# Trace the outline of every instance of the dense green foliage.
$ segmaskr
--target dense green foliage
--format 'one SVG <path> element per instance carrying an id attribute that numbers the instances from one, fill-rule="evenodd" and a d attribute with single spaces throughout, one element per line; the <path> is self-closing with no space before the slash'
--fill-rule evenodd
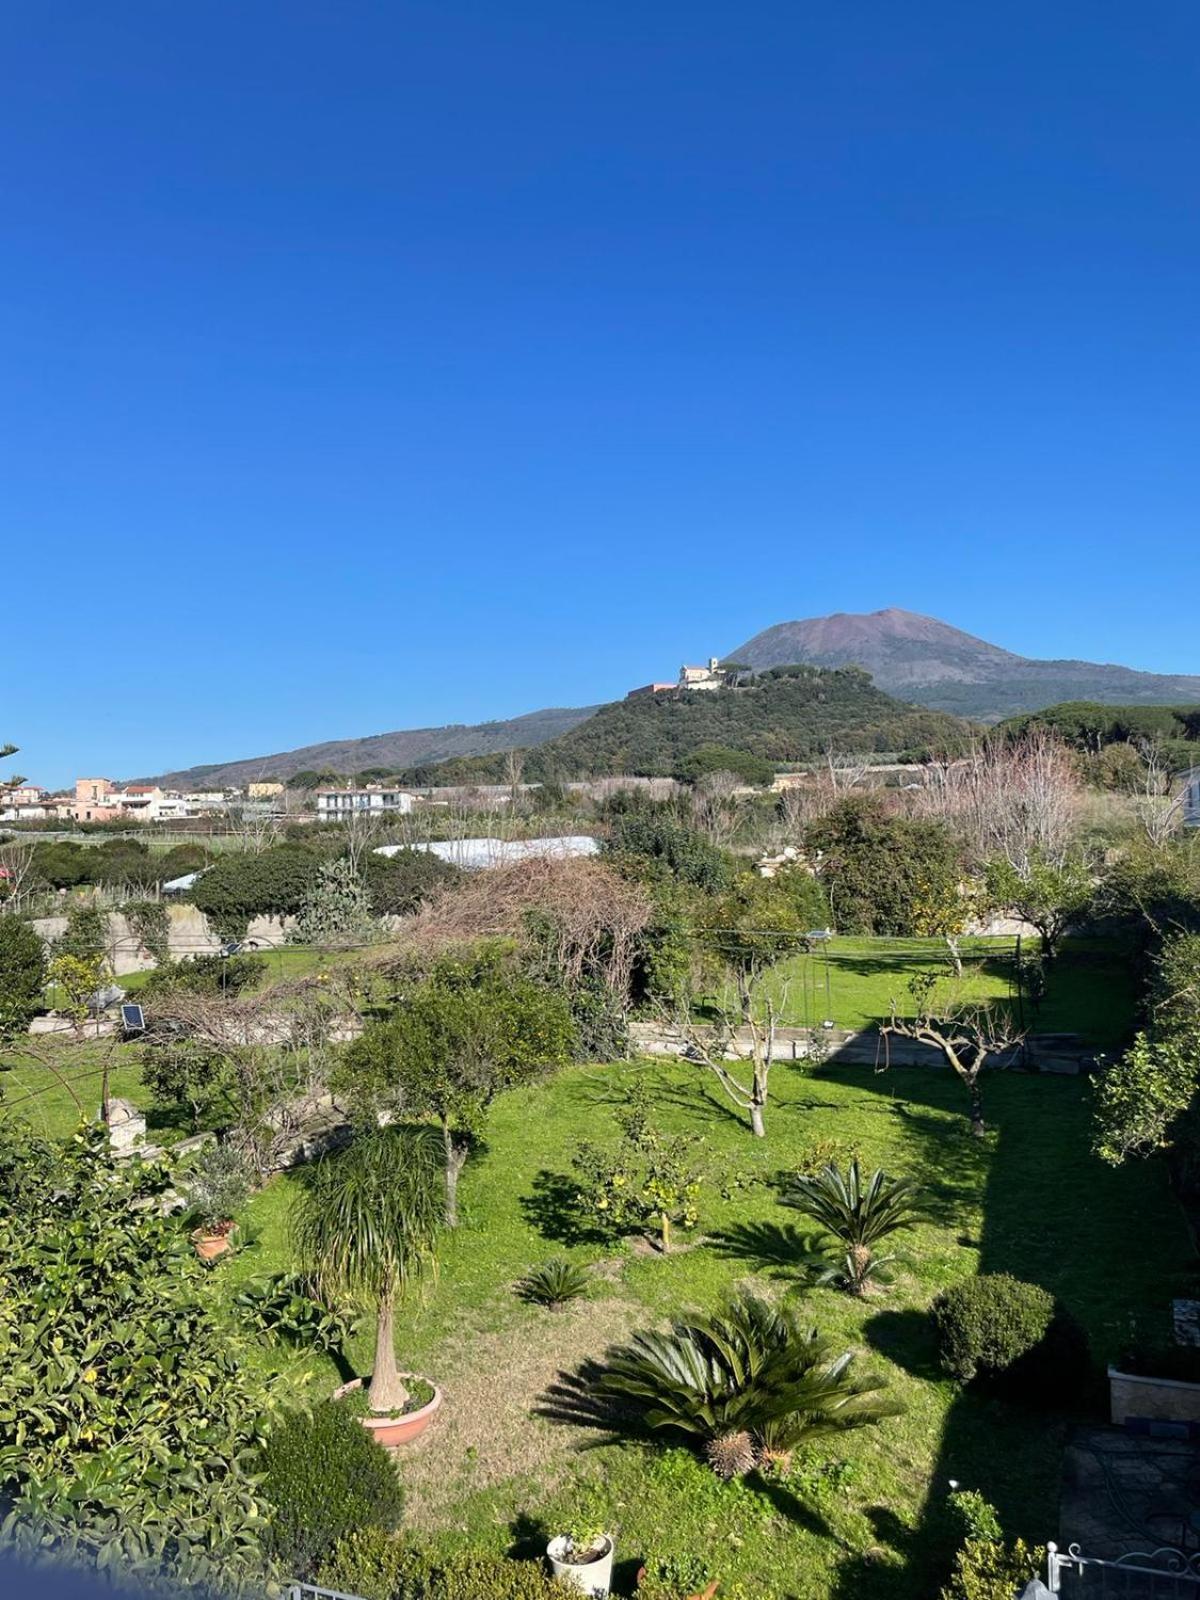
<path id="1" fill-rule="evenodd" d="M 604 847 L 605 853 L 661 869 L 682 884 L 710 892 L 722 889 L 731 881 L 733 869 L 729 857 L 665 809 L 646 808 L 615 817 Z"/>
<path id="2" fill-rule="evenodd" d="M 291 1412 L 271 1433 L 264 1455 L 264 1492 L 273 1507 L 271 1541 L 280 1565 L 290 1576 L 301 1576 L 341 1538 L 368 1528 L 390 1533 L 400 1523 L 404 1497 L 395 1464 L 344 1405 L 327 1400 L 308 1412 Z"/>
<path id="3" fill-rule="evenodd" d="M 1033 1396 L 1048 1396 L 1059 1404 L 1069 1404 L 1087 1382 L 1090 1363 L 1086 1337 L 1081 1328 L 1046 1289 L 1002 1272 L 965 1280 L 942 1293 L 934 1303 L 933 1315 L 941 1360 L 947 1371 L 961 1380 L 1007 1375 L 1012 1387 Z"/>
<path id="4" fill-rule="evenodd" d="M 561 1600 L 564 1589 L 551 1578 L 541 1561 L 511 1560 L 488 1554 L 435 1555 L 369 1528 L 343 1537 L 316 1571 L 316 1580 L 323 1586 L 371 1600 Z"/>
<path id="5" fill-rule="evenodd" d="M 1171 1144 L 1179 1122 L 1193 1102 L 1200 1079 L 1200 934 L 1180 934 L 1164 942 L 1155 966 L 1148 1007 L 1150 1028 L 1140 1033 L 1124 1056 L 1104 1073 L 1098 1084 L 1096 1110 L 1097 1124 L 1096 1147 L 1103 1159 L 1116 1164 L 1132 1155 L 1144 1155 Z"/>
<path id="6" fill-rule="evenodd" d="M 652 1435 L 662 1432 L 710 1446 L 732 1436 L 747 1436 L 752 1444 L 742 1471 L 752 1466 L 762 1450 L 778 1455 L 817 1438 L 874 1423 L 895 1410 L 880 1398 L 881 1378 L 855 1374 L 850 1352 L 840 1354 L 789 1304 L 774 1304 L 749 1291 L 734 1297 L 719 1312 L 676 1321 L 669 1332 L 638 1332 L 629 1344 L 609 1350 L 596 1385 L 599 1395 L 617 1399 Z"/>
<path id="7" fill-rule="evenodd" d="M 432 1119 L 441 1129 L 445 1150 L 448 1222 L 456 1223 L 455 1195 L 458 1175 L 490 1105 L 499 1092 L 530 1080 L 571 1060 L 575 1029 L 566 996 L 505 968 L 501 954 L 486 951 L 476 959 L 439 961 L 425 980 L 412 986 L 389 1017 L 370 1024 L 346 1052 L 338 1081 L 364 1113 L 386 1110 L 407 1118 Z"/>
<path id="8" fill-rule="evenodd" d="M 872 754 L 915 752 L 931 746 L 956 749 L 963 741 L 964 725 L 948 714 L 911 707 L 875 689 L 868 674 L 852 667 L 831 670 L 803 667 L 765 675 L 744 687 L 627 699 L 602 706 L 595 714 L 566 733 L 524 754 L 526 780 L 610 774 L 670 776 L 700 752 L 714 747 L 748 753 L 778 767 L 820 756 L 832 744 L 841 750 Z M 415 768 L 408 776 L 414 783 L 502 782 L 505 756 L 489 756 Z"/>
<path id="9" fill-rule="evenodd" d="M 228 956 L 212 953 L 185 957 L 175 963 L 162 965 L 150 973 L 141 987 L 140 994 L 147 999 L 171 990 L 182 990 L 191 993 L 218 995 L 230 999 L 260 983 L 269 968 L 265 957 L 246 953 Z"/>
<path id="10" fill-rule="evenodd" d="M 405 916 L 414 911 L 437 891 L 449 886 L 463 878 L 460 869 L 429 851 L 403 849 L 390 856 L 369 852 L 363 861 L 363 872 L 372 912 L 378 916 Z"/>
<path id="11" fill-rule="evenodd" d="M 241 853 L 224 855 L 198 879 L 189 896 L 221 936 L 228 939 L 243 938 L 250 921 L 258 915 L 279 916 L 294 914 L 300 908 L 317 873 L 318 861 L 310 851 L 297 844 L 283 843 L 257 854 Z"/>
<path id="12" fill-rule="evenodd" d="M 1041 936 L 1041 956 L 1046 961 L 1053 959 L 1063 936 L 1071 927 L 1085 920 L 1091 908 L 1095 893 L 1091 875 L 1082 860 L 1072 857 L 1058 864 L 1035 856 L 1022 871 L 1003 858 L 987 863 L 986 886 L 992 904 L 1003 907 L 1032 924 Z"/>
<path id="13" fill-rule="evenodd" d="M 1161 749 L 1168 759 L 1176 758 L 1181 766 L 1200 760 L 1200 706 L 1136 705 L 1112 705 L 1083 701 L 1071 701 L 1048 706 L 1044 709 L 1008 719 L 999 726 L 1002 732 L 1018 738 L 1032 728 L 1046 728 L 1054 731 L 1074 748 L 1093 755 L 1113 744 L 1152 745 Z"/>
<path id="14" fill-rule="evenodd" d="M 30 925 L 15 915 L 0 913 L 0 1036 L 23 1031 L 41 1003 L 41 993 L 46 976 L 47 956 L 43 941 Z"/>
<path id="15" fill-rule="evenodd" d="M 760 787 L 769 786 L 774 776 L 776 763 L 759 755 L 722 745 L 705 745 L 687 755 L 678 765 L 673 775 L 682 782 L 694 783 L 713 773 L 730 773 L 745 784 Z"/>
<path id="16" fill-rule="evenodd" d="M 821 851 L 820 880 L 828 895 L 834 926 L 838 932 L 899 936 L 938 931 L 927 924 L 931 907 L 942 905 L 956 891 L 961 875 L 960 847 L 945 827 L 939 823 L 890 814 L 876 795 L 849 795 L 809 827 L 804 840 L 811 851 Z"/>
<path id="17" fill-rule="evenodd" d="M 178 1223 L 146 1204 L 166 1181 L 137 1162 L 114 1164 L 102 1130 L 88 1131 L 53 1151 L 24 1138 L 8 1123 L 0 1124 L 0 1172 L 21 1189 L 21 1205 L 5 1208 L 5 1227 L 0 1232 L 0 1497 L 8 1506 L 2 1537 L 21 1551 L 52 1546 L 83 1562 L 235 1590 L 261 1588 L 266 1566 L 260 1546 L 265 1514 L 255 1478 L 261 1396 L 243 1373 L 227 1330 L 218 1326 L 200 1290 L 200 1271 Z"/>

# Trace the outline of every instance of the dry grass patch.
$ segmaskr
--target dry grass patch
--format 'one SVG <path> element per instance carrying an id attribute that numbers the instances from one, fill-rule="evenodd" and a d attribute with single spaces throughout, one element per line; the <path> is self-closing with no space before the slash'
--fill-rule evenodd
<path id="1" fill-rule="evenodd" d="M 626 1337 L 645 1317 L 644 1309 L 621 1297 L 578 1300 L 557 1313 L 526 1307 L 502 1329 L 484 1333 L 463 1329 L 438 1349 L 436 1380 L 444 1393 L 443 1407 L 433 1427 L 401 1457 L 410 1524 L 443 1527 L 453 1520 L 454 1507 L 467 1495 L 515 1479 L 536 1478 L 541 1494 L 555 1486 L 584 1441 L 595 1436 L 534 1415 L 537 1405 L 561 1371 L 572 1371 L 589 1358 L 599 1358 L 609 1345 Z"/>

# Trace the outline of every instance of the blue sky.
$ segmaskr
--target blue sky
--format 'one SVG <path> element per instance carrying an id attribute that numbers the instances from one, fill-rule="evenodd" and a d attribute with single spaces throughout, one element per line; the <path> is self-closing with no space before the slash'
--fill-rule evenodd
<path id="1" fill-rule="evenodd" d="M 6 598 L 0 734 L 22 745 L 19 769 L 47 783 L 90 771 L 120 776 L 364 733 L 606 699 L 790 617 L 897 605 L 934 614 L 1013 649 L 1196 672 L 1200 202 L 1200 7 L 1185 3 L 929 4 L 647 0 L 258 0 L 2 3 L 0 123 L 0 536 Z"/>

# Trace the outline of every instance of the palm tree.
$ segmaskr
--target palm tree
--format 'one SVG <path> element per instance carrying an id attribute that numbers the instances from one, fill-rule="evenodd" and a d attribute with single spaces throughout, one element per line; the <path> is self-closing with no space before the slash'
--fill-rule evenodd
<path id="1" fill-rule="evenodd" d="M 677 1321 L 668 1333 L 649 1331 L 636 1334 L 630 1344 L 610 1350 L 595 1386 L 599 1394 L 615 1398 L 637 1414 L 647 1428 L 684 1434 L 701 1446 L 714 1470 L 727 1478 L 750 1471 L 765 1454 L 782 1454 L 817 1437 L 871 1424 L 901 1408 L 878 1397 L 884 1381 L 874 1375 L 855 1376 L 850 1352 L 837 1353 L 815 1328 L 803 1327 L 794 1308 L 774 1304 L 752 1293 L 741 1293 L 716 1314 Z"/>
<path id="2" fill-rule="evenodd" d="M 865 1294 L 871 1277 L 883 1278 L 881 1270 L 897 1258 L 893 1255 L 877 1257 L 873 1248 L 883 1239 L 912 1225 L 917 1216 L 914 1204 L 916 1188 L 910 1179 L 894 1178 L 877 1168 L 864 1183 L 856 1158 L 844 1175 L 832 1162 L 815 1175 L 792 1178 L 787 1201 L 826 1230 L 845 1248 L 844 1260 L 828 1266 L 820 1275 L 820 1281 L 844 1283 L 856 1296 Z"/>
<path id="3" fill-rule="evenodd" d="M 445 1207 L 445 1180 L 440 1139 L 432 1128 L 389 1127 L 365 1133 L 344 1153 L 324 1158 L 310 1170 L 293 1222 L 293 1238 L 299 1256 L 320 1294 L 329 1297 L 343 1296 L 371 1302 L 377 1313 L 376 1349 L 368 1400 L 373 1412 L 386 1413 L 403 1408 L 410 1396 L 398 1370 L 394 1344 L 394 1311 L 412 1285 L 436 1265 L 435 1246 Z"/>

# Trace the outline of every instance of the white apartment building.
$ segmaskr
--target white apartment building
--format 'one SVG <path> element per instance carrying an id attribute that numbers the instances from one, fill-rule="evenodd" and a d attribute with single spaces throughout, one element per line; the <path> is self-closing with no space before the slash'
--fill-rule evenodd
<path id="1" fill-rule="evenodd" d="M 378 816 L 387 813 L 407 814 L 414 808 L 415 796 L 409 792 L 378 786 L 362 788 L 318 789 L 315 795 L 317 821 L 344 821 L 356 815 Z"/>

